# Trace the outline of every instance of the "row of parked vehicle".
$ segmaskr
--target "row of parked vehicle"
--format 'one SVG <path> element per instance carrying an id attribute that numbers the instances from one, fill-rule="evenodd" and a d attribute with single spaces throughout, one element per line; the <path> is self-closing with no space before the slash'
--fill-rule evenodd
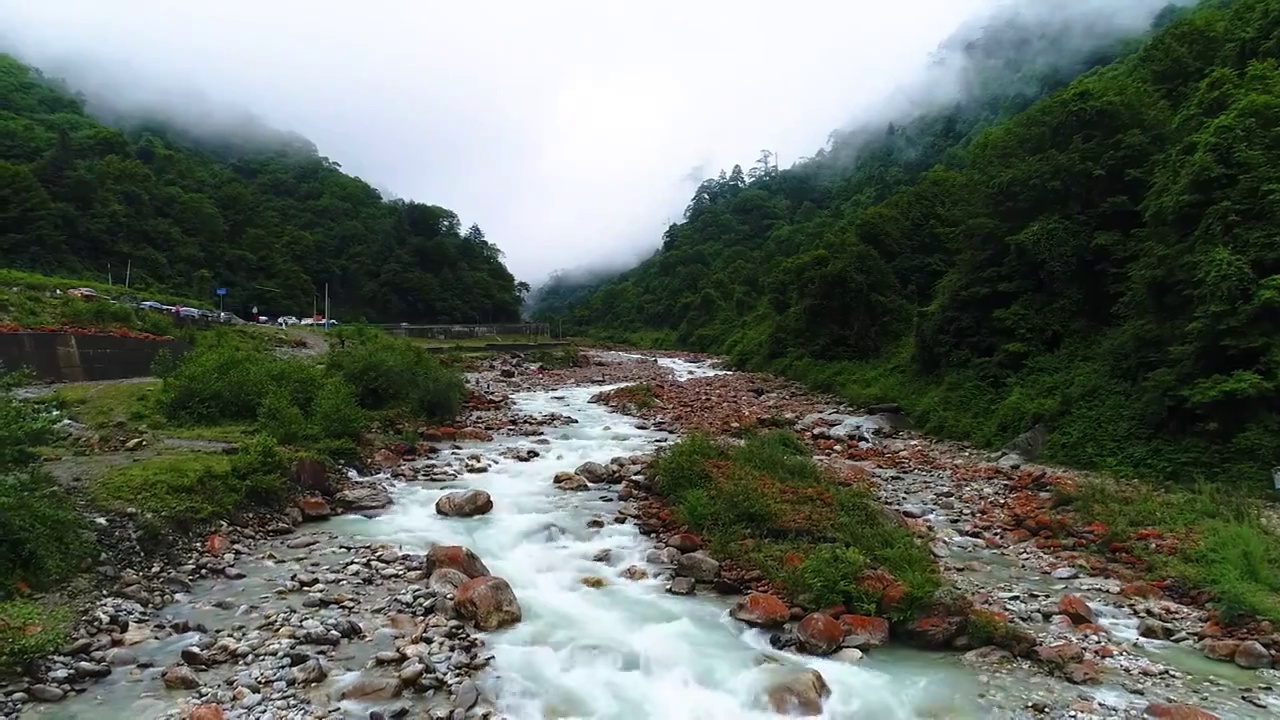
<path id="1" fill-rule="evenodd" d="M 202 319 L 213 322 L 243 322 L 232 313 L 223 311 L 215 311 L 178 305 L 169 305 L 155 301 L 142 301 L 136 303 L 135 307 L 150 311 L 171 313 L 178 317 L 194 319 Z"/>
<path id="2" fill-rule="evenodd" d="M 224 311 L 216 311 L 180 305 L 170 305 L 156 301 L 148 300 L 141 301 L 109 298 L 90 288 L 73 288 L 66 291 L 67 295 L 87 300 L 95 300 L 126 304 L 139 309 L 155 312 L 170 313 L 178 317 L 212 322 L 233 323 L 246 322 L 233 313 Z M 298 318 L 294 316 L 281 316 L 273 320 L 265 315 L 255 315 L 252 321 L 261 324 L 277 324 L 282 328 L 294 325 L 324 327 L 333 327 L 339 323 L 335 320 L 312 317 Z"/>

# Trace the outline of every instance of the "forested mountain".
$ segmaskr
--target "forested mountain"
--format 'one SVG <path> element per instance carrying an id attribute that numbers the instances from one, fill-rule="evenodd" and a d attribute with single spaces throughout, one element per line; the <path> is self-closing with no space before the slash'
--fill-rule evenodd
<path id="1" fill-rule="evenodd" d="M 499 251 L 475 224 L 464 230 L 458 216 L 445 208 L 413 202 L 386 201 L 369 184 L 345 174 L 304 138 L 281 132 L 269 144 L 232 137 L 210 141 L 159 121 L 138 121 L 110 128 L 86 114 L 83 99 L 8 55 L 0 54 L 0 261 L 1 265 L 75 277 L 104 278 L 110 266 L 118 279 L 131 262 L 134 283 L 215 302 L 214 288 L 229 287 L 228 309 L 259 305 L 265 313 L 309 314 L 314 296 L 327 283 L 339 318 L 390 321 L 466 322 L 517 319 L 525 289 L 505 268 Z"/>
<path id="2" fill-rule="evenodd" d="M 1136 42 L 1117 43 L 1066 65 L 1006 61 L 1009 54 L 993 50 L 978 74 L 983 90 L 944 110 L 879 130 L 876 138 L 845 136 L 814 160 L 781 173 L 763 164 L 748 173 L 739 168 L 703 184 L 656 254 L 636 269 L 577 296 L 560 287 L 546 294 L 570 298 L 566 326 L 595 334 L 728 353 L 742 366 L 778 370 L 860 400 L 900 400 L 927 429 L 991 444 L 1003 443 L 1039 422 L 1049 428 L 1049 457 L 1089 467 L 1182 479 L 1198 473 L 1262 484 L 1280 453 L 1280 0 L 1206 0 L 1191 10 L 1162 12 L 1152 33 Z M 1009 45 L 1010 36 L 993 26 L 968 52 Z"/>

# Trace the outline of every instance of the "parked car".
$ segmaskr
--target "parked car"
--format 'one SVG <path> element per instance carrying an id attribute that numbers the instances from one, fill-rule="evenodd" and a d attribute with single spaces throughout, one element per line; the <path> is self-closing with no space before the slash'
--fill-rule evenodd
<path id="1" fill-rule="evenodd" d="M 195 319 L 200 317 L 200 311 L 195 308 L 185 307 L 177 308 L 177 314 L 181 317 L 191 318 Z"/>
<path id="2" fill-rule="evenodd" d="M 137 306 L 142 309 L 157 311 L 165 311 L 172 308 L 166 308 L 166 306 L 161 303 L 154 301 L 141 301 Z"/>

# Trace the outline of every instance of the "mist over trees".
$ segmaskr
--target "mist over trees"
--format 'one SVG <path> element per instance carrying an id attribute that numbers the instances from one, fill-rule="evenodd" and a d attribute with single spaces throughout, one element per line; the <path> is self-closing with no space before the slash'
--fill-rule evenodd
<path id="1" fill-rule="evenodd" d="M 843 134 L 826 151 L 791 169 L 751 176 L 737 168 L 703 183 L 652 259 L 614 279 L 578 294 L 569 305 L 565 331 L 729 354 L 742 367 L 780 371 L 859 401 L 901 401 L 926 430 L 999 446 L 1039 422 L 1050 428 L 1049 456 L 1079 466 L 1184 480 L 1201 473 L 1260 485 L 1280 454 L 1280 294 L 1280 0 L 1208 0 L 1189 10 L 1171 6 L 1157 15 L 1150 34 L 1117 41 L 1064 68 L 1035 61 L 1036 48 L 1011 25 L 990 24 L 967 52 L 999 47 L 976 80 L 982 91 L 908 122 Z"/>
<path id="2" fill-rule="evenodd" d="M 228 309 L 247 310 L 251 304 L 274 314 L 306 314 L 326 283 L 340 317 L 381 321 L 471 322 L 517 320 L 526 288 L 504 266 L 501 252 L 475 224 L 468 228 L 447 208 L 401 200 L 387 200 L 363 180 L 343 174 L 338 164 L 316 152 L 315 145 L 295 134 L 272 130 L 251 119 L 214 131 L 185 127 L 168 120 L 107 113 L 111 126 L 87 114 L 84 98 L 8 55 L 0 54 L 0 257 L 6 266 L 80 278 L 105 278 L 110 267 L 118 281 L 130 265 L 133 284 L 206 299 L 215 307 L 214 289 L 228 287 Z"/>

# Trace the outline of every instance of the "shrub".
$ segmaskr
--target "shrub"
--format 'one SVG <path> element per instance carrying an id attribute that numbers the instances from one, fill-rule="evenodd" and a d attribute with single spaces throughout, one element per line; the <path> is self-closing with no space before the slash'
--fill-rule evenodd
<path id="1" fill-rule="evenodd" d="M 402 410 L 435 421 L 451 420 L 456 416 L 465 397 L 465 383 L 460 372 L 444 365 L 430 353 L 409 341 L 380 333 L 367 331 L 344 334 L 345 344 L 332 345 L 326 359 L 326 367 L 336 373 L 353 388 L 361 407 L 371 410 Z"/>
<path id="2" fill-rule="evenodd" d="M 50 441 L 53 435 L 53 419 L 36 405 L 19 401 L 12 392 L 30 379 L 28 373 L 7 373 L 0 370 L 0 472 L 21 467 L 35 460 L 37 456 L 35 448 Z"/>
<path id="3" fill-rule="evenodd" d="M 72 616 L 66 609 L 39 604 L 28 600 L 0 601 L 0 668 L 15 669 L 30 661 L 54 652 L 63 644 L 71 626 Z"/>
<path id="4" fill-rule="evenodd" d="M 47 474 L 39 471 L 24 471 L 0 475 L 0 599 L 20 585 L 38 589 L 47 587 L 76 573 L 92 554 L 93 540 L 83 519 L 76 511 L 70 499 Z"/>

